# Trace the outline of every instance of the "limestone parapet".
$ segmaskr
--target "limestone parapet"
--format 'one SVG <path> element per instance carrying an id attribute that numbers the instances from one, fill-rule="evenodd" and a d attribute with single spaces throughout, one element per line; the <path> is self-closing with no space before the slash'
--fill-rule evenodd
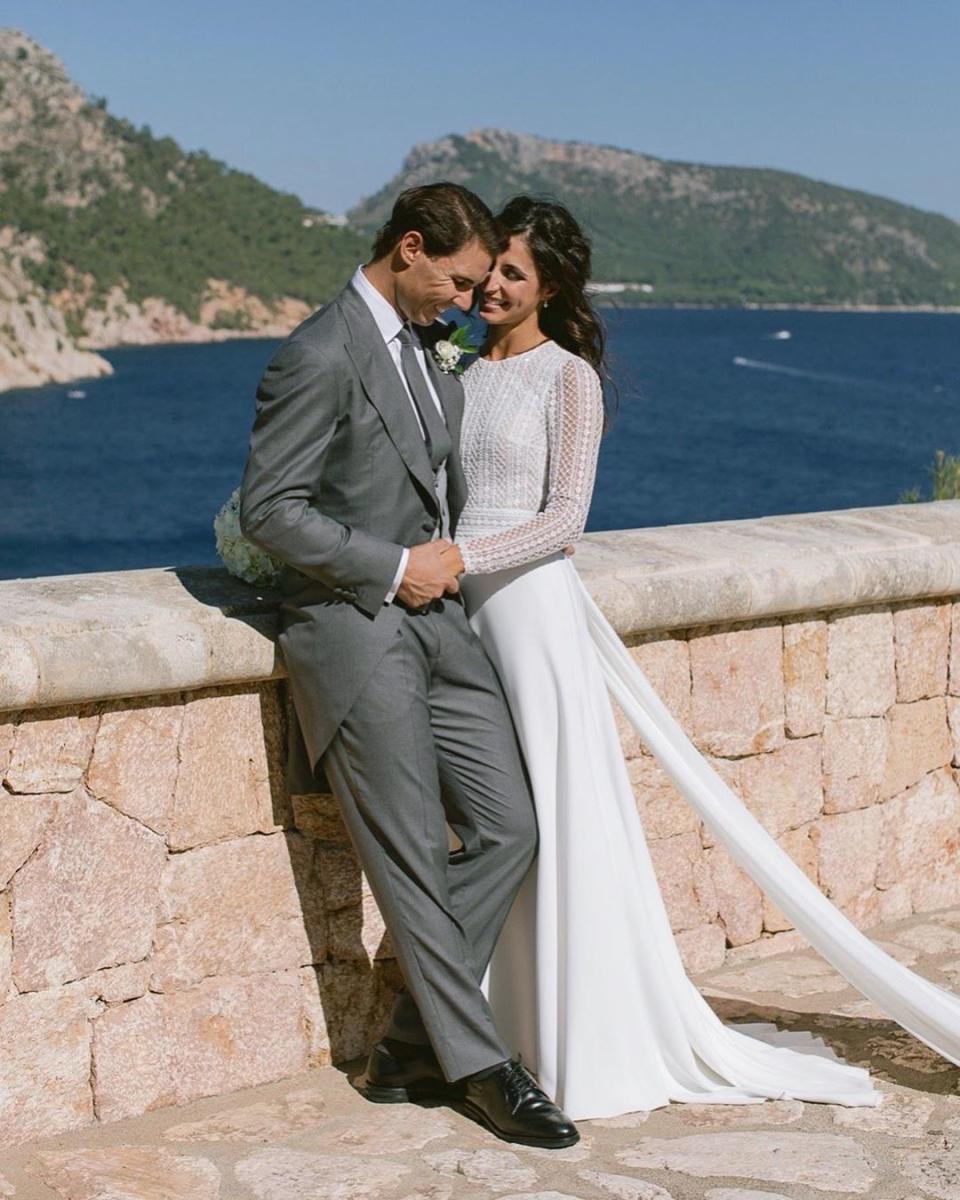
<path id="1" fill-rule="evenodd" d="M 931 502 L 587 534 L 579 546 L 574 560 L 593 596 L 622 637 L 682 629 L 960 594 L 960 501 Z M 284 673 L 275 649 L 276 595 L 240 583 L 218 568 L 174 567 L 0 581 L 0 711 L 218 686 L 279 677 Z M 924 686 L 907 678 L 914 668 L 905 665 L 901 690 Z"/>

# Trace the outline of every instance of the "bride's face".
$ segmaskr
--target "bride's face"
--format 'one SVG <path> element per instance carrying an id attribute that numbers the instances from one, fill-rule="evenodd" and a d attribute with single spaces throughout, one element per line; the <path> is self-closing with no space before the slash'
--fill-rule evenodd
<path id="1" fill-rule="evenodd" d="M 479 316 L 489 324 L 512 326 L 520 323 L 538 309 L 543 300 L 548 299 L 555 291 L 542 286 L 526 239 L 519 235 L 513 235 L 505 251 L 498 257 L 490 273 L 481 285 Z"/>

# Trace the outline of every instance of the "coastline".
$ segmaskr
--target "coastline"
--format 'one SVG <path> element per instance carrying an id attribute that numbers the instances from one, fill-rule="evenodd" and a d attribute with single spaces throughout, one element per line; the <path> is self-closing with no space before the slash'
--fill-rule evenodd
<path id="1" fill-rule="evenodd" d="M 591 301 L 596 308 L 658 309 L 663 310 L 736 310 L 871 313 L 927 313 L 960 314 L 960 305 L 954 306 L 922 305 L 812 304 L 800 302 L 775 302 L 715 303 L 684 301 L 672 302 L 650 302 L 626 300 L 619 296 L 592 296 Z"/>
<path id="2" fill-rule="evenodd" d="M 106 343 L 85 338 L 75 351 L 83 357 L 96 359 L 89 370 L 65 378 L 59 371 L 54 378 L 41 378 L 32 383 L 16 379 L 9 381 L 0 376 L 0 394 L 15 390 L 30 390 L 55 384 L 66 385 L 96 378 L 112 373 L 112 367 L 96 352 L 161 345 L 211 344 L 231 341 L 272 340 L 285 337 L 303 319 L 298 313 L 298 319 L 290 323 L 289 327 L 274 325 L 259 329 L 237 330 L 190 324 L 184 331 L 184 336 L 166 338 L 153 332 L 142 340 L 123 337 L 115 342 Z M 821 305 L 787 302 L 720 304 L 687 301 L 674 303 L 625 300 L 622 296 L 593 296 L 593 304 L 598 309 L 741 311 L 852 313 L 875 314 L 960 314 L 960 306 L 914 305 Z"/>

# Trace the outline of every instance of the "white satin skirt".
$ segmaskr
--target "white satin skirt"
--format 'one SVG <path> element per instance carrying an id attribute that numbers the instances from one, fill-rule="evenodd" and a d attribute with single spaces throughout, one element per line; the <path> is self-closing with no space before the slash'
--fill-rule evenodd
<path id="1" fill-rule="evenodd" d="M 500 1031 L 552 1098 L 574 1119 L 600 1118 L 663 1106 L 671 1101 L 753 1103 L 770 1097 L 874 1106 L 882 1099 L 866 1070 L 843 1062 L 822 1040 L 804 1032 L 778 1031 L 772 1023 L 724 1024 L 686 976 L 657 882 L 625 765 L 608 695 L 609 687 L 647 746 L 721 843 L 821 953 L 882 1010 L 953 1061 L 960 1061 L 960 1000 L 916 975 L 868 940 L 805 876 L 689 741 L 591 599 L 570 560 L 561 554 L 519 568 L 461 579 L 471 624 L 500 675 L 529 773 L 539 824 L 539 853 L 509 916 L 483 984 Z"/>

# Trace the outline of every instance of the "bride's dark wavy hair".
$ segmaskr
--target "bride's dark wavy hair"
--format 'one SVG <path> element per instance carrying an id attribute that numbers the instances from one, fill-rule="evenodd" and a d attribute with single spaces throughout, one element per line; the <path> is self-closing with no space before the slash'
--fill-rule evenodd
<path id="1" fill-rule="evenodd" d="M 524 237 L 530 250 L 542 287 L 556 288 L 556 293 L 538 313 L 539 327 L 544 334 L 592 365 L 603 380 L 609 381 L 604 328 L 587 297 L 586 289 L 591 273 L 591 246 L 580 225 L 565 206 L 555 201 L 519 194 L 507 202 L 495 219 L 505 241 L 515 234 Z"/>

